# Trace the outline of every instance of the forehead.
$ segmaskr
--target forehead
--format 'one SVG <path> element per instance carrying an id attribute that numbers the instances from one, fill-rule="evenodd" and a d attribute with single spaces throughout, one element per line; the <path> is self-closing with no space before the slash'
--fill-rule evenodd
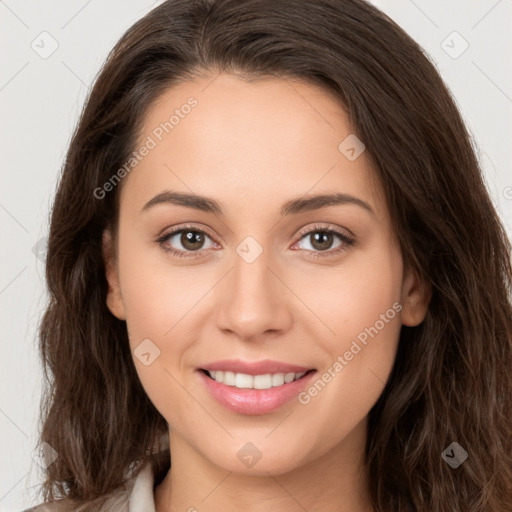
<path id="1" fill-rule="evenodd" d="M 336 191 L 356 195 L 378 207 L 382 200 L 365 152 L 355 159 L 347 158 L 347 144 L 358 149 L 356 136 L 342 105 L 333 95 L 316 86 L 295 80 L 272 78 L 249 82 L 231 75 L 222 74 L 190 80 L 168 89 L 148 108 L 136 150 L 146 145 L 151 147 L 130 173 L 125 193 L 130 195 L 130 204 L 142 207 L 145 201 L 167 188 L 215 197 L 234 213 L 249 200 L 254 203 L 268 206 L 274 200 L 281 205 L 288 197 Z"/>

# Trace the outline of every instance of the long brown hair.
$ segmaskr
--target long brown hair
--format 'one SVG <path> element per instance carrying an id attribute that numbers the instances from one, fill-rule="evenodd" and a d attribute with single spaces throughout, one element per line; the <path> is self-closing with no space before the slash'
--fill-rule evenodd
<path id="1" fill-rule="evenodd" d="M 405 262 L 433 289 L 426 319 L 416 328 L 402 326 L 396 361 L 384 392 L 370 412 L 366 454 L 372 503 L 376 511 L 485 512 L 512 511 L 512 362 L 511 247 L 485 187 L 471 139 L 447 87 L 418 44 L 382 12 L 363 0 L 169 0 L 158 6 L 126 32 L 110 54 L 91 91 L 74 134 L 61 175 L 52 212 L 46 267 L 49 302 L 39 331 L 47 385 L 43 396 L 41 438 L 56 450 L 59 458 L 47 468 L 44 495 L 47 500 L 66 496 L 81 504 L 81 510 L 95 510 L 107 494 L 119 489 L 129 471 L 151 460 L 159 482 L 171 462 L 169 453 L 155 454 L 158 439 L 167 432 L 167 424 L 141 387 L 131 355 L 125 323 L 115 318 L 106 307 L 107 285 L 101 247 L 103 229 L 117 225 L 119 186 L 99 199 L 95 193 L 121 168 L 134 150 L 144 114 L 158 95 L 173 85 L 197 75 L 229 72 L 248 77 L 276 76 L 303 80 L 336 95 L 348 114 L 382 184 Z M 453 470 L 440 455 L 454 441 L 469 453 L 467 461 Z"/>

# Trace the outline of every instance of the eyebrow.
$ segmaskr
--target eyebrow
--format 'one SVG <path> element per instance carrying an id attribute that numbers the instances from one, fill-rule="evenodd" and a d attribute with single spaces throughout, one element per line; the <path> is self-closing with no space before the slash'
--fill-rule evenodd
<path id="1" fill-rule="evenodd" d="M 331 194 L 323 194 L 311 196 L 304 196 L 294 199 L 288 201 L 283 204 L 280 212 L 283 217 L 289 215 L 320 209 L 328 206 L 339 205 L 352 204 L 360 207 L 375 215 L 373 208 L 366 202 L 361 199 L 351 195 L 343 193 L 333 193 Z M 222 206 L 214 199 L 199 195 L 172 191 L 164 191 L 154 197 L 145 204 L 141 211 L 144 212 L 160 204 L 172 204 L 191 208 L 221 216 L 223 215 Z"/>

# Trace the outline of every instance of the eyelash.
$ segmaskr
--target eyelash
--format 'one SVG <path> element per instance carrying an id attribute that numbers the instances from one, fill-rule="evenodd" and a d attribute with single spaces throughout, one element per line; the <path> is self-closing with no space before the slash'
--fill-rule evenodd
<path id="1" fill-rule="evenodd" d="M 353 237 L 341 232 L 336 229 L 321 225 L 316 225 L 311 229 L 301 230 L 299 233 L 300 237 L 299 242 L 308 235 L 318 232 L 333 234 L 339 237 L 343 243 L 333 250 L 319 251 L 314 251 L 308 250 L 306 251 L 312 253 L 312 257 L 316 258 L 325 257 L 331 257 L 339 253 L 348 249 L 355 241 Z M 197 257 L 207 250 L 189 251 L 184 251 L 171 248 L 164 246 L 164 243 L 178 233 L 189 231 L 200 233 L 212 238 L 207 231 L 190 225 L 181 226 L 170 231 L 159 237 L 156 241 L 166 252 L 178 257 Z"/>

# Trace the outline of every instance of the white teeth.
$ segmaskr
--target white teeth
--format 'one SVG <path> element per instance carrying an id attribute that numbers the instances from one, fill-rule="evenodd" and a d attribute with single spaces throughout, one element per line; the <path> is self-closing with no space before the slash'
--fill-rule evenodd
<path id="1" fill-rule="evenodd" d="M 268 389 L 272 387 L 276 387 L 281 386 L 286 383 L 290 383 L 301 378 L 307 372 L 295 373 L 282 373 L 255 375 L 255 376 L 241 373 L 237 373 L 226 371 L 208 371 L 209 375 L 215 380 L 220 383 L 242 389 Z"/>
<path id="2" fill-rule="evenodd" d="M 224 374 L 223 383 L 230 386 L 235 386 L 236 379 L 235 377 L 235 373 L 226 371 Z"/>
<path id="3" fill-rule="evenodd" d="M 253 376 L 250 375 L 237 373 L 235 376 L 235 387 L 240 388 L 252 388 L 253 386 Z M 215 379 L 219 382 L 223 382 L 223 380 L 218 380 L 217 378 Z"/>
<path id="4" fill-rule="evenodd" d="M 279 386 L 284 384 L 284 374 L 282 373 L 272 374 L 272 386 Z"/>
<path id="5" fill-rule="evenodd" d="M 256 389 L 268 389 L 272 387 L 272 375 L 270 374 L 266 374 L 264 375 L 258 375 L 253 377 L 253 387 Z"/>
<path id="6" fill-rule="evenodd" d="M 295 377 L 295 374 L 293 373 L 287 373 L 284 375 L 284 379 L 285 383 L 289 383 L 293 381 Z"/>

